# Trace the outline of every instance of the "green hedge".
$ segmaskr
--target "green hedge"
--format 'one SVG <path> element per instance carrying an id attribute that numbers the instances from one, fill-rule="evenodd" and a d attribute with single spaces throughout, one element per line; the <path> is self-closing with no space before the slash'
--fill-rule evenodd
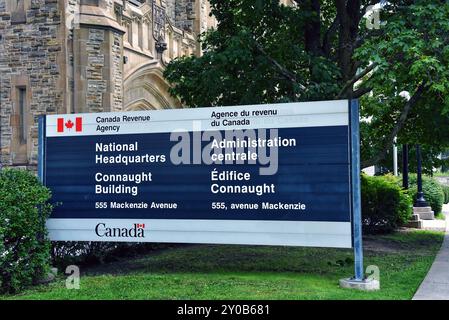
<path id="1" fill-rule="evenodd" d="M 449 203 L 449 186 L 443 185 L 442 186 L 442 187 L 444 195 L 444 202 L 445 204 Z"/>
<path id="2" fill-rule="evenodd" d="M 52 242 L 52 265 L 64 270 L 69 265 L 77 265 L 82 267 L 112 262 L 122 259 L 125 257 L 134 257 L 156 251 L 179 246 L 179 244 L 161 243 L 111 242 L 61 241 L 56 242 Z"/>
<path id="3" fill-rule="evenodd" d="M 435 214 L 439 214 L 442 210 L 442 206 L 444 202 L 444 193 L 443 188 L 439 182 L 435 178 L 423 175 L 422 177 L 423 183 L 423 190 L 426 201 L 428 202 Z M 416 198 L 417 192 L 417 178 L 416 174 L 411 174 L 409 177 L 409 189 L 411 193 L 413 190 L 413 200 L 417 199 Z"/>
<path id="4" fill-rule="evenodd" d="M 362 215 L 363 229 L 364 233 L 382 233 L 391 232 L 399 226 L 409 221 L 412 214 L 412 199 L 406 191 L 402 190 L 398 183 L 398 179 L 390 175 L 384 176 L 368 176 L 362 173 L 361 180 L 362 206 Z"/>
<path id="5" fill-rule="evenodd" d="M 45 202 L 50 198 L 50 191 L 41 185 L 37 179 L 31 172 L 23 170 L 3 169 L 0 173 L 0 287 L 0 293 L 14 293 L 32 284 L 47 272 L 50 255 L 50 243 L 46 237 L 45 221 L 53 208 Z"/>

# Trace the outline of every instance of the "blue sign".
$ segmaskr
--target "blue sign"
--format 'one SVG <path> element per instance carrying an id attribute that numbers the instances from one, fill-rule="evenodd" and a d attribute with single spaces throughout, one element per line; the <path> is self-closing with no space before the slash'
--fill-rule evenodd
<path id="1" fill-rule="evenodd" d="M 350 104 L 347 100 L 212 108 L 147 111 L 135 112 L 47 115 L 41 139 L 42 155 L 41 178 L 51 190 L 55 209 L 47 223 L 51 240 L 121 241 L 256 244 L 346 247 L 352 247 L 351 137 Z"/>

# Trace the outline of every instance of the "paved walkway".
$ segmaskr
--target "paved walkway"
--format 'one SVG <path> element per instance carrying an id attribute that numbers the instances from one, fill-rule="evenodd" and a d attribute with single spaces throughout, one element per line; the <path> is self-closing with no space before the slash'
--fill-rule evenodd
<path id="1" fill-rule="evenodd" d="M 449 300 L 449 205 L 445 204 L 443 208 L 443 212 L 446 216 L 446 234 L 440 251 L 436 257 L 434 262 L 427 275 L 415 294 L 412 300 Z"/>

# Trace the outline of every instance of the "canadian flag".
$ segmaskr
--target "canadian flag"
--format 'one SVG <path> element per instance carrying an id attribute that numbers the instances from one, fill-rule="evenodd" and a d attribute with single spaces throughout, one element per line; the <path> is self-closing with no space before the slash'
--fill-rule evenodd
<path id="1" fill-rule="evenodd" d="M 65 129 L 70 130 L 72 130 L 75 125 L 75 131 L 77 132 L 81 132 L 82 130 L 82 117 L 76 117 L 75 122 L 75 123 L 70 119 L 67 120 L 63 118 L 57 118 L 57 132 L 64 132 Z"/>
<path id="2" fill-rule="evenodd" d="M 137 229 L 142 229 L 140 228 L 144 229 L 145 228 L 145 224 L 141 224 L 137 223 L 135 225 Z"/>

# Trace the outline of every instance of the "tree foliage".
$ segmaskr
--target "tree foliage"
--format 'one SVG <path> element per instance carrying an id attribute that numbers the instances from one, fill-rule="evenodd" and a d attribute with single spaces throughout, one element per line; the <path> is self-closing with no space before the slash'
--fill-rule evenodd
<path id="1" fill-rule="evenodd" d="M 359 88 L 367 88 L 370 93 L 361 97 L 362 114 L 370 118 L 370 122 L 363 126 L 364 139 L 363 158 L 367 159 L 371 158 L 376 164 L 385 157 L 385 152 L 391 145 L 394 137 L 398 136 L 398 143 L 425 144 L 427 150 L 432 150 L 434 155 L 440 153 L 449 143 L 448 116 L 449 106 L 449 5 L 431 1 L 416 1 L 408 6 L 388 5 L 384 8 L 386 25 L 382 27 L 381 32 L 372 34 L 354 54 L 355 59 L 369 61 L 377 65 L 372 75 L 363 81 Z M 402 97 L 400 92 L 408 92 L 407 97 Z"/>
<path id="2" fill-rule="evenodd" d="M 298 14 L 298 10 L 279 5 L 278 1 L 255 1 L 239 0 L 223 1 L 211 0 L 212 13 L 219 22 L 217 27 L 199 37 L 205 54 L 198 58 L 193 56 L 180 58 L 170 63 L 165 72 L 166 78 L 173 84 L 172 93 L 180 98 L 187 105 L 193 107 L 294 101 L 330 98 L 338 93 L 338 69 L 335 63 L 324 56 L 311 54 L 305 50 L 305 39 L 301 39 L 308 15 Z"/>
<path id="3" fill-rule="evenodd" d="M 366 0 L 295 0 L 296 5 L 288 7 L 280 4 L 278 0 L 210 0 L 212 11 L 218 22 L 217 27 L 203 34 L 199 38 L 204 54 L 199 57 L 192 56 L 175 59 L 168 66 L 164 74 L 172 86 L 171 93 L 188 106 L 195 107 L 354 98 L 361 98 L 361 114 L 366 121 L 362 124 L 362 157 L 364 166 L 380 163 L 386 157 L 396 135 L 399 143 L 420 143 L 437 152 L 449 145 L 449 94 L 449 5 L 445 1 L 425 0 L 390 1 L 381 8 L 381 28 L 368 29 L 366 22 L 367 9 L 379 1 Z M 409 101 L 399 94 L 406 90 L 410 96 Z"/>

